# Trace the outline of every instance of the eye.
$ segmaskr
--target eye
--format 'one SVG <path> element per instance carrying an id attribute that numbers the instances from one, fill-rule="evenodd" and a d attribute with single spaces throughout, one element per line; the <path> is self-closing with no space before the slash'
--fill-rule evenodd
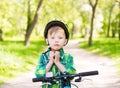
<path id="1" fill-rule="evenodd" d="M 51 39 L 54 39 L 54 37 L 51 37 Z"/>
<path id="2" fill-rule="evenodd" d="M 63 37 L 59 37 L 59 39 L 63 39 Z"/>

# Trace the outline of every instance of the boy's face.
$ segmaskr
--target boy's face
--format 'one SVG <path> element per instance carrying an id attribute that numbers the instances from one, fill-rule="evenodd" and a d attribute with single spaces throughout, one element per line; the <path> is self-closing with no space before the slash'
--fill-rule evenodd
<path id="1" fill-rule="evenodd" d="M 58 26 L 56 30 L 51 32 L 50 30 L 52 30 L 51 28 L 48 32 L 48 36 L 46 40 L 47 44 L 48 43 L 52 50 L 57 51 L 61 49 L 67 42 L 67 40 L 65 36 L 64 30 L 60 27 L 59 28 Z"/>

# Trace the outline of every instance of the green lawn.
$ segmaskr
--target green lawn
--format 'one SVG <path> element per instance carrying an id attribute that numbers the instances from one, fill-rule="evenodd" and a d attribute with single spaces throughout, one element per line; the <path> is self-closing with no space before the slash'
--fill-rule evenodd
<path id="1" fill-rule="evenodd" d="M 39 54 L 42 52 L 45 46 L 45 42 L 43 41 L 35 40 L 37 41 L 31 41 L 31 45 L 26 47 L 24 46 L 24 42 L 22 41 L 16 40 L 18 41 L 10 40 L 3 40 L 5 41 L 0 41 L 0 84 L 4 83 L 7 80 L 21 73 L 22 72 L 24 72 L 31 69 L 31 67 L 32 67 L 36 66 Z"/>
<path id="2" fill-rule="evenodd" d="M 86 40 L 82 42 L 80 42 L 80 47 L 81 47 L 88 50 L 93 53 L 100 55 L 109 57 L 115 61 L 116 62 L 116 66 L 118 67 L 119 74 L 120 72 L 120 40 L 119 40 L 116 38 L 99 38 L 97 39 L 93 39 L 93 46 L 89 47 L 88 44 L 87 40 Z"/>

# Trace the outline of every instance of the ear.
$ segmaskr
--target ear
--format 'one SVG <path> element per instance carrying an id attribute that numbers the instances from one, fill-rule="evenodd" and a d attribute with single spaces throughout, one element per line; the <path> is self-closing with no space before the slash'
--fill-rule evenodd
<path id="1" fill-rule="evenodd" d="M 68 42 L 68 39 L 66 39 L 64 43 L 64 47 Z"/>
<path id="2" fill-rule="evenodd" d="M 45 39 L 47 44 L 48 46 L 49 44 L 49 42 L 47 38 Z"/>

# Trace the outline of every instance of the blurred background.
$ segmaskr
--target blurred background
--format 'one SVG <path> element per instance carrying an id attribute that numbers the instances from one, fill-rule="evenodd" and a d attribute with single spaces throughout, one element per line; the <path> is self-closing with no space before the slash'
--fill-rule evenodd
<path id="1" fill-rule="evenodd" d="M 26 71 L 31 70 L 31 68 L 37 64 L 36 62 L 37 62 L 39 54 L 43 51 L 46 46 L 45 42 L 44 41 L 43 34 L 44 28 L 47 23 L 52 20 L 59 20 L 64 22 L 68 28 L 70 33 L 70 39 L 82 39 L 82 42 L 80 42 L 80 47 L 86 49 L 91 52 L 99 55 L 106 56 L 110 58 L 116 62 L 116 66 L 118 69 L 118 73 L 120 73 L 120 0 L 9 0 L 11 1 L 6 0 L 2 0 L 0 3 L 0 84 L 2 84 L 7 80 L 21 73 Z"/>

